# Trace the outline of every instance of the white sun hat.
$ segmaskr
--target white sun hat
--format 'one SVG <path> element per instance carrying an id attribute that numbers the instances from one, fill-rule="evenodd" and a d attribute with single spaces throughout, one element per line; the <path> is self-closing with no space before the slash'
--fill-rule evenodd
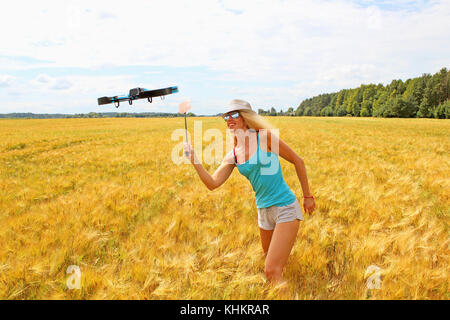
<path id="1" fill-rule="evenodd" d="M 230 102 L 227 110 L 226 113 L 233 112 L 231 111 L 246 110 L 253 111 L 250 104 L 246 101 L 238 99 L 235 99 Z"/>

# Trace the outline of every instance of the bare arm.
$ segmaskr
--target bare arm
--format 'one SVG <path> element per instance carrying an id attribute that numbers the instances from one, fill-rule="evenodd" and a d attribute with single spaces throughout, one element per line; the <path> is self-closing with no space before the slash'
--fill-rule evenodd
<path id="1" fill-rule="evenodd" d="M 223 184 L 227 180 L 231 174 L 235 166 L 230 156 L 232 156 L 232 153 L 227 154 L 219 167 L 214 173 L 213 175 L 210 175 L 202 165 L 202 164 L 198 162 L 195 156 L 192 146 L 185 144 L 185 150 L 189 152 L 189 156 L 190 160 L 198 174 L 201 180 L 206 186 L 211 191 L 217 188 Z"/>

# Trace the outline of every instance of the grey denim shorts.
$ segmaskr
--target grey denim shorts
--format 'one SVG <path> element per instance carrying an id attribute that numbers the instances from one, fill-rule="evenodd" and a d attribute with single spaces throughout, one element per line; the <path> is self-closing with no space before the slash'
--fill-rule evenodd
<path id="1" fill-rule="evenodd" d="M 297 199 L 294 202 L 288 205 L 280 207 L 273 206 L 266 208 L 258 208 L 258 221 L 259 227 L 265 230 L 273 230 L 276 224 L 286 222 L 294 221 L 295 219 L 304 220 L 300 206 Z"/>

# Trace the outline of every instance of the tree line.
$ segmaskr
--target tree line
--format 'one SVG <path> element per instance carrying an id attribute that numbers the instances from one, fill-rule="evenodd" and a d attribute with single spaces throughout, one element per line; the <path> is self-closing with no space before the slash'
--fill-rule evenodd
<path id="1" fill-rule="evenodd" d="M 343 89 L 336 93 L 322 94 L 302 101 L 295 112 L 295 116 L 345 116 L 368 117 L 388 117 L 411 118 L 429 118 L 450 119 L 450 71 L 443 67 L 441 70 L 433 75 L 429 74 L 424 74 L 420 77 L 408 79 L 404 82 L 401 80 L 394 80 L 389 84 L 385 86 L 381 84 L 376 85 L 374 84 L 363 85 L 354 89 Z"/>
<path id="2" fill-rule="evenodd" d="M 280 113 L 279 111 L 278 113 L 274 107 L 272 107 L 272 108 L 266 111 L 262 109 L 258 109 L 258 114 L 265 116 L 294 116 L 296 115 L 293 108 L 292 107 L 288 108 L 286 112 L 285 112 L 281 109 Z"/>
<path id="3" fill-rule="evenodd" d="M 91 113 L 69 114 L 45 114 L 23 113 L 16 113 L 0 114 L 0 118 L 16 118 L 39 119 L 46 119 L 69 118 L 109 118 L 113 117 L 128 118 L 142 118 L 175 117 L 184 117 L 184 114 L 174 113 L 151 112 L 143 113 L 125 113 L 107 112 L 103 113 L 89 112 Z M 193 117 L 198 116 L 193 113 L 188 112 L 187 115 L 189 117 Z"/>

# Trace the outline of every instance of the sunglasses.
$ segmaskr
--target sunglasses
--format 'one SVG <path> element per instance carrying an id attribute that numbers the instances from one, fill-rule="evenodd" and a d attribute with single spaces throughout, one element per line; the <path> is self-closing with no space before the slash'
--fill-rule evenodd
<path id="1" fill-rule="evenodd" d="M 240 115 L 239 112 L 231 112 L 233 113 L 229 113 L 222 116 L 225 121 L 227 121 L 231 118 L 235 119 L 239 118 Z"/>

